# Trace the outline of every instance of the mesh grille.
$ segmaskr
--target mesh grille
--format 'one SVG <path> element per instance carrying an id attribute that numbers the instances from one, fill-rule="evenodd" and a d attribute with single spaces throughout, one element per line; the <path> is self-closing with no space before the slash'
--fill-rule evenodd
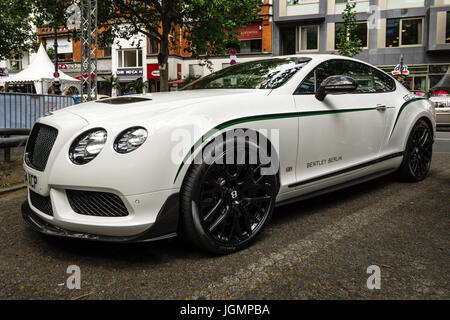
<path id="1" fill-rule="evenodd" d="M 30 197 L 31 203 L 35 208 L 44 213 L 48 215 L 53 216 L 53 212 L 50 197 L 45 197 L 38 194 L 30 190 Z"/>
<path id="2" fill-rule="evenodd" d="M 37 123 L 33 128 L 28 140 L 26 151 L 27 157 L 26 159 L 28 164 L 34 168 L 40 171 L 44 171 L 46 165 L 51 151 L 57 136 L 58 130 L 52 127 L 45 125 Z"/>
<path id="3" fill-rule="evenodd" d="M 66 190 L 67 197 L 72 208 L 78 214 L 94 216 L 113 217 L 122 217 L 128 215 L 128 211 L 120 197 L 111 193 L 72 190 Z"/>

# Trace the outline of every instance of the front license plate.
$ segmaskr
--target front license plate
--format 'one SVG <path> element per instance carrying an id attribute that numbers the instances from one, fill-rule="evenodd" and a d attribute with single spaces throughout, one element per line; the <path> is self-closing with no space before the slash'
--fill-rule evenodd
<path id="1" fill-rule="evenodd" d="M 37 190 L 38 182 L 38 177 L 33 174 L 26 172 L 24 174 L 25 180 L 25 184 L 30 188 L 34 190 Z"/>

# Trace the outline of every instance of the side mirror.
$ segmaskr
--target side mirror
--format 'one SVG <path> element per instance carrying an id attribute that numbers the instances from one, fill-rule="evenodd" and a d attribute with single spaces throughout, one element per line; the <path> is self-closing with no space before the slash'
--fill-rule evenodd
<path id="1" fill-rule="evenodd" d="M 340 94 L 349 93 L 355 91 L 357 87 L 357 83 L 353 78 L 346 76 L 339 75 L 335 75 L 329 77 L 322 81 L 322 82 L 315 95 L 315 96 L 319 101 L 323 101 L 327 94 Z"/>

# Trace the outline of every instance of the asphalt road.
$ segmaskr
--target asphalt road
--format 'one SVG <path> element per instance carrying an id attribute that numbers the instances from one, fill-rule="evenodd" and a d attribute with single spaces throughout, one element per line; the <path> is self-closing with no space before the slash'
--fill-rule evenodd
<path id="1" fill-rule="evenodd" d="M 25 191 L 20 191 L 0 198 L 0 299 L 200 299 L 204 298 L 275 299 L 450 299 L 450 154 L 440 151 L 434 154 L 430 177 L 417 184 L 400 183 L 390 176 L 327 195 L 282 207 L 276 209 L 272 220 L 255 245 L 241 252 L 227 256 L 217 257 L 204 254 L 180 239 L 175 239 L 146 244 L 109 244 L 53 238 L 38 234 L 25 224 L 20 215 L 20 204 L 25 200 Z M 78 265 L 81 269 L 81 290 L 69 290 L 66 286 L 68 265 Z M 381 268 L 381 289 L 367 289 L 367 267 L 375 264 Z"/>

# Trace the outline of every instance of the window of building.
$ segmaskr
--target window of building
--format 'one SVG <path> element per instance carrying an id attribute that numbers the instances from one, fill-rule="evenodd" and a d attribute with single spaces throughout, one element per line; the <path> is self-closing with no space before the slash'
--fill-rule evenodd
<path id="1" fill-rule="evenodd" d="M 310 25 L 306 26 L 299 26 L 297 31 L 298 35 L 297 51 L 299 51 L 318 50 L 319 36 L 319 26 L 317 25 Z"/>
<path id="2" fill-rule="evenodd" d="M 102 48 L 103 53 L 103 57 L 111 57 L 112 53 L 112 49 L 111 46 L 107 46 L 107 47 Z"/>
<path id="3" fill-rule="evenodd" d="M 368 0 L 335 0 L 335 14 L 341 14 L 344 10 L 348 2 L 355 2 L 356 4 L 355 9 L 353 9 L 357 12 L 368 12 L 369 10 L 370 1 Z"/>
<path id="4" fill-rule="evenodd" d="M 284 55 L 295 54 L 296 48 L 296 28 L 292 27 L 293 28 L 286 28 L 280 29 L 281 39 L 281 46 L 282 50 L 281 54 Z"/>
<path id="5" fill-rule="evenodd" d="M 444 42 L 449 43 L 450 43 L 450 11 L 447 12 L 446 25 L 446 41 Z"/>
<path id="6" fill-rule="evenodd" d="M 361 44 L 362 48 L 367 48 L 368 46 L 368 31 L 367 22 L 357 22 L 356 36 L 361 40 Z M 337 47 L 338 37 L 337 37 L 340 26 L 344 24 L 341 23 L 335 23 L 335 49 L 337 49 Z"/>
<path id="7" fill-rule="evenodd" d="M 125 50 L 118 50 L 118 67 L 121 68 L 131 68 L 142 67 L 142 50 L 140 49 L 129 49 Z"/>
<path id="8" fill-rule="evenodd" d="M 241 44 L 239 48 L 237 48 L 237 52 L 240 53 L 250 53 L 261 52 L 262 50 L 262 39 L 254 39 L 252 40 L 241 40 Z"/>
<path id="9" fill-rule="evenodd" d="M 148 44 L 148 53 L 151 54 L 157 54 L 158 52 L 158 42 L 152 39 L 149 39 Z"/>
<path id="10" fill-rule="evenodd" d="M 387 19 L 386 26 L 386 47 L 395 47 L 413 45 L 419 45 L 423 43 L 423 18 L 413 18 L 403 19 L 395 18 L 393 19 Z"/>
<path id="11" fill-rule="evenodd" d="M 395 83 L 393 79 L 383 72 L 375 69 L 367 65 L 353 61 L 343 60 L 331 60 L 323 63 L 310 73 L 301 84 L 296 91 L 296 94 L 313 94 L 324 80 L 328 77 L 334 75 L 344 75 L 353 78 L 358 84 L 356 91 L 356 93 L 376 93 L 393 91 L 395 88 Z"/>
<path id="12" fill-rule="evenodd" d="M 23 69 L 22 61 L 22 57 L 20 55 L 16 55 L 11 59 L 9 59 L 9 70 L 12 71 L 19 71 Z"/>
<path id="13" fill-rule="evenodd" d="M 418 7 L 424 7 L 424 0 L 387 0 L 386 5 L 386 9 L 400 9 Z"/>
<path id="14" fill-rule="evenodd" d="M 296 15 L 298 15 L 319 14 L 320 2 L 319 0 L 285 0 L 287 5 L 286 8 L 286 14 L 289 16 Z"/>

